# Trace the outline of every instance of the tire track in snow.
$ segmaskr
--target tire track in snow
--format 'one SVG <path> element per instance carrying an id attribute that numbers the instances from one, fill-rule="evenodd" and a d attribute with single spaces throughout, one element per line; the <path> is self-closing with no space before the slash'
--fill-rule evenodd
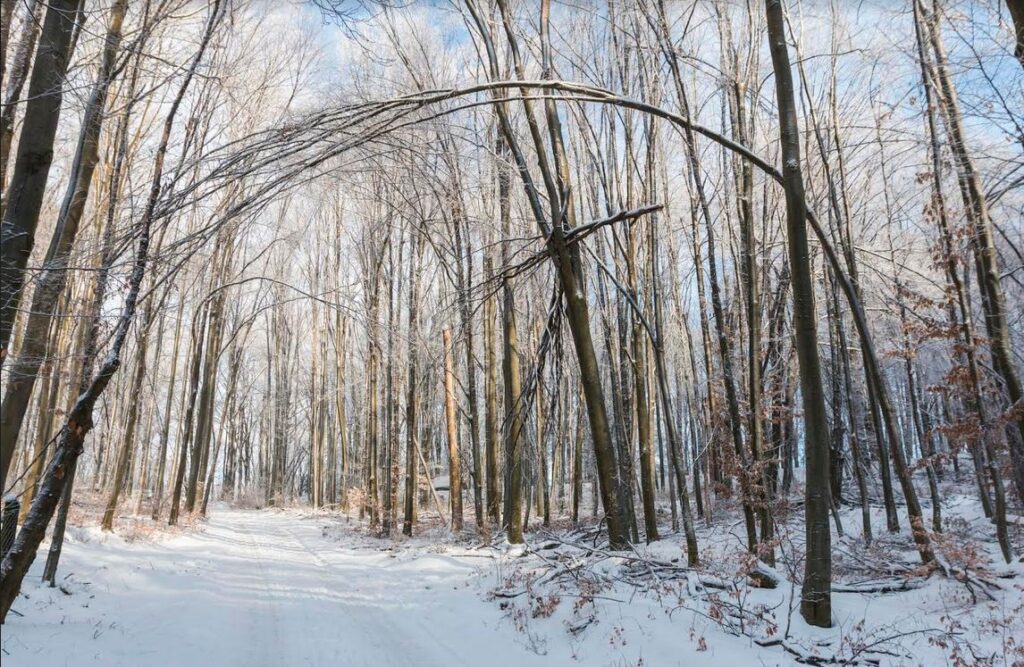
<path id="1" fill-rule="evenodd" d="M 357 593 L 351 596 L 354 605 L 359 606 L 359 612 L 342 621 L 346 623 L 356 622 L 360 628 L 359 638 L 372 644 L 377 651 L 375 664 L 390 667 L 421 667 L 425 665 L 459 665 L 466 664 L 463 656 L 433 628 L 428 626 L 424 614 L 406 611 L 398 607 L 386 607 L 368 602 L 361 602 L 362 597 L 358 588 L 349 588 L 346 592 Z M 281 529 L 286 534 L 310 556 L 317 566 L 332 573 L 331 581 L 336 584 L 346 584 L 352 580 L 352 572 L 342 570 L 315 550 L 286 523 L 282 523 Z M 356 583 L 385 583 L 378 580 L 380 569 L 362 565 L 367 580 Z M 417 588 L 416 581 L 407 581 L 403 584 L 408 588 Z M 332 552 L 343 556 L 345 552 Z"/>
<path id="2" fill-rule="evenodd" d="M 270 585 L 270 575 L 266 562 L 266 550 L 256 533 L 248 522 L 241 522 L 240 527 L 252 545 L 252 552 L 260 574 L 261 595 L 260 614 L 264 621 L 254 624 L 254 640 L 250 650 L 253 655 L 253 664 L 277 666 L 286 664 L 282 647 L 280 628 L 281 624 L 276 596 Z M 254 620 L 250 614 L 250 621 Z"/>

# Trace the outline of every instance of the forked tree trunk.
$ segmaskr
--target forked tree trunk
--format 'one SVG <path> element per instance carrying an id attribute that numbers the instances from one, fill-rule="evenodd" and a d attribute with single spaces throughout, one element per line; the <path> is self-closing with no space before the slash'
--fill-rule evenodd
<path id="1" fill-rule="evenodd" d="M 748 473 L 759 482 L 755 497 L 761 530 L 761 539 L 756 553 L 769 564 L 774 565 L 774 549 L 771 545 L 774 536 L 773 519 L 770 506 L 770 488 L 766 466 L 761 464 L 764 435 L 761 408 L 762 381 L 761 374 L 762 359 L 761 348 L 761 310 L 759 285 L 758 246 L 755 228 L 753 201 L 753 181 L 752 166 L 746 160 L 738 159 L 734 165 L 741 237 L 741 261 L 739 273 L 743 289 L 747 328 L 747 435 L 750 453 L 755 468 L 760 467 L 759 473 L 752 470 Z M 740 144 L 749 145 L 750 130 L 746 106 L 746 81 L 739 81 L 740 73 L 735 65 L 735 81 L 730 95 L 732 132 Z"/>
<path id="2" fill-rule="evenodd" d="M 184 419 L 184 424 L 179 431 L 179 440 L 177 452 L 177 462 L 173 484 L 171 501 L 168 525 L 177 525 L 188 458 L 189 443 L 194 419 L 196 398 L 199 387 L 203 355 L 203 344 L 205 336 L 200 332 L 205 331 L 206 316 L 209 309 L 209 302 L 204 302 L 197 313 L 193 314 L 191 336 L 192 357 L 189 378 L 189 387 L 187 397 L 187 406 Z"/>
<path id="3" fill-rule="evenodd" d="M 659 540 L 655 491 L 655 458 L 647 384 L 648 380 L 647 355 L 645 347 L 643 326 L 638 315 L 634 313 L 632 317 L 630 336 L 631 360 L 634 384 L 637 434 L 639 446 L 641 499 L 643 507 L 645 536 L 648 543 Z M 637 302 L 638 289 L 636 236 L 633 230 L 626 228 L 627 285 L 634 302 Z"/>

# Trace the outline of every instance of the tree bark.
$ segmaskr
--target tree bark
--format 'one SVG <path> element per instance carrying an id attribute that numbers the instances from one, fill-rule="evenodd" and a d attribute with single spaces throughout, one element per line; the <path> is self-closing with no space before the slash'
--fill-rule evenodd
<path id="1" fill-rule="evenodd" d="M 37 48 L 13 172 L 5 193 L 3 217 L 0 226 L 0 365 L 6 356 L 23 289 L 26 266 L 34 245 L 35 235 L 53 155 L 55 137 L 63 98 L 62 93 L 76 20 L 82 0 L 49 0 L 48 6 Z M 5 444 L 0 459 L 0 488 L 5 480 L 14 443 L 6 434 L 2 439 Z M 101 84 L 93 92 L 107 89 L 101 75 Z M 102 104 L 96 113 L 94 123 L 98 126 Z"/>
<path id="2" fill-rule="evenodd" d="M 150 320 L 152 304 L 148 304 L 139 326 L 139 341 L 136 353 L 135 367 L 129 395 L 131 397 L 125 430 L 115 463 L 112 487 L 109 494 L 101 523 L 102 531 L 113 531 L 113 521 L 122 490 L 129 473 L 129 462 L 135 442 L 135 434 L 141 400 L 142 384 L 146 374 L 148 339 L 148 325 Z"/>
<path id="3" fill-rule="evenodd" d="M 1015 48 L 1014 53 L 1023 68 L 1024 66 L 1024 3 L 1019 0 L 1006 0 L 1007 6 L 1011 15 L 1014 27 L 1015 37 Z"/>
<path id="4" fill-rule="evenodd" d="M 409 536 L 413 534 L 418 486 L 418 463 L 417 381 L 417 338 L 416 334 L 419 330 L 419 291 L 422 273 L 420 251 L 421 230 L 412 229 L 409 276 L 409 303 L 407 315 L 407 334 L 409 338 L 407 358 L 406 442 L 406 470 L 404 508 L 403 534 Z M 427 482 L 433 484 L 426 470 L 428 477 Z"/>
<path id="5" fill-rule="evenodd" d="M 488 521 L 493 525 L 498 525 L 500 521 L 501 498 L 499 480 L 499 464 L 498 449 L 500 425 L 498 419 L 498 372 L 497 349 L 495 330 L 495 319 L 497 307 L 495 294 L 489 294 L 484 302 L 483 323 L 485 354 L 485 432 L 486 512 Z M 490 282 L 494 277 L 492 260 L 488 254 L 484 259 L 486 279 Z"/>
<path id="6" fill-rule="evenodd" d="M 458 442 L 458 426 L 455 402 L 455 374 L 450 329 L 444 329 L 443 335 L 445 375 L 444 376 L 446 428 L 447 433 L 449 468 L 449 484 L 450 506 L 452 514 L 452 530 L 456 535 L 463 530 L 463 506 L 461 488 L 461 466 Z"/>
<path id="7" fill-rule="evenodd" d="M 99 155 L 99 141 L 104 110 L 121 38 L 121 31 L 127 0 L 119 0 L 112 7 L 100 71 L 87 105 L 69 181 L 39 282 L 34 293 L 23 348 L 11 373 L 0 410 L 0 488 L 6 488 L 6 479 L 46 344 L 46 335 L 59 298 L 67 282 L 68 264 L 89 194 Z M 23 160 L 42 159 L 37 153 L 26 153 L 20 145 L 14 176 L 8 194 L 2 237 L 3 286 L 1 294 L 4 328 L 12 321 L 20 299 L 25 264 L 30 253 L 52 151 L 54 131 L 50 130 L 46 164 L 41 183 L 34 185 L 34 175 L 18 168 Z M 55 56 L 52 64 L 41 43 L 36 67 L 56 66 L 65 67 L 67 63 Z M 24 135 L 28 128 L 36 128 L 37 119 L 27 115 L 22 132 L 23 140 L 31 144 L 34 134 Z M 10 330 L 0 330 L 0 349 L 6 349 Z M 60 104 L 59 93 L 50 93 L 46 98 L 57 96 L 53 110 L 55 126 Z M 54 13 L 59 11 L 60 3 L 55 2 L 50 5 L 47 15 L 47 25 Z M 26 113 L 47 111 L 28 107 Z M 35 71 L 29 94 L 37 83 Z"/>
<path id="8" fill-rule="evenodd" d="M 40 0 L 29 0 L 26 6 L 26 21 L 11 65 L 11 71 L 9 76 L 4 66 L 4 74 L 0 79 L 8 82 L 0 112 L 0 194 L 6 184 L 7 167 L 13 141 L 16 112 L 23 87 L 28 76 L 36 44 L 41 28 L 40 13 L 44 3 Z M 6 54 L 6 48 L 9 43 L 9 33 L 12 11 L 5 15 L 3 28 L 4 34 L 0 40 L 0 53 Z M 4 5 L 14 5 L 16 0 L 4 0 Z M 0 201 L 0 217 L 4 208 L 4 201 Z"/>
<path id="9" fill-rule="evenodd" d="M 800 161 L 800 138 L 781 0 L 765 0 L 769 46 L 774 69 L 783 163 L 783 182 L 786 195 L 788 246 L 793 296 L 793 313 L 803 404 L 806 439 L 806 483 L 805 521 L 806 539 L 805 575 L 801 593 L 801 614 L 809 624 L 831 628 L 831 538 L 829 522 L 829 439 L 818 349 L 814 300 L 814 280 L 812 275 L 806 226 L 807 212 Z"/>

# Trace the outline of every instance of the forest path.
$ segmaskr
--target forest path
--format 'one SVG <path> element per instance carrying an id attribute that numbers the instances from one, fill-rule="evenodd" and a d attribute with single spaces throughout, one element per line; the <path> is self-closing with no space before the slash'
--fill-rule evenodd
<path id="1" fill-rule="evenodd" d="M 304 665 L 400 666 L 465 665 L 528 665 L 543 659 L 529 651 L 493 604 L 482 601 L 473 583 L 486 561 L 436 553 L 423 549 L 382 550 L 381 543 L 335 527 L 337 521 L 292 511 L 250 511 L 214 509 L 204 530 L 154 542 L 126 542 L 85 531 L 65 549 L 68 596 L 26 580 L 29 597 L 14 605 L 26 615 L 4 626 L 2 648 L 20 665 L 100 664 L 107 665 L 240 665 L 253 666 Z"/>

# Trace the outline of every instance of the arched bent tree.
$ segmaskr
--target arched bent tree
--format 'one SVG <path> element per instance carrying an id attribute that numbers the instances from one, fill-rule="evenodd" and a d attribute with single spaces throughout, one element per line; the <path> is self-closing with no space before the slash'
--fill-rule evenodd
<path id="1" fill-rule="evenodd" d="M 527 94 L 550 103 L 563 102 L 608 104 L 638 111 L 667 121 L 678 130 L 686 129 L 717 143 L 784 185 L 784 174 L 744 146 L 663 108 L 624 97 L 599 87 L 554 80 L 497 80 L 464 87 L 422 92 L 377 102 L 347 105 L 300 119 L 271 131 L 256 133 L 202 157 L 211 166 L 202 180 L 151 203 L 155 210 L 146 212 L 145 224 L 154 224 L 178 210 L 228 187 L 241 171 L 269 175 L 266 181 L 253 187 L 211 225 L 225 224 L 266 204 L 295 183 L 326 168 L 334 157 L 371 144 L 393 131 L 469 107 L 524 102 Z M 812 210 L 806 210 L 806 220 L 819 242 L 850 307 L 867 360 L 867 371 L 875 384 L 891 443 L 891 451 L 906 497 L 912 526 L 923 525 L 901 446 L 890 403 L 863 308 L 835 252 Z M 3 563 L 4 578 L 0 590 L 3 613 L 9 608 L 39 541 L 20 534 L 17 543 Z M 46 494 L 39 494 L 29 515 L 45 529 L 55 504 L 46 501 Z M 562 231 L 563 252 L 571 256 L 586 224 Z M 913 534 L 923 561 L 934 561 L 927 531 L 915 530 Z M 50 492 L 60 493 L 61 466 L 50 465 L 42 484 Z M 79 452 L 85 434 L 70 420 L 80 415 L 74 410 L 64 431 Z M 487 99 L 462 101 L 486 93 Z M 525 160 L 515 160 L 521 171 Z M 94 403 L 98 394 L 89 394 Z"/>
<path id="2" fill-rule="evenodd" d="M 303 119 L 287 127 L 250 137 L 246 144 L 225 148 L 208 179 L 190 191 L 183 191 L 178 205 L 213 194 L 243 164 L 260 168 L 281 167 L 276 178 L 253 190 L 248 200 L 241 202 L 229 216 L 270 199 L 279 189 L 288 187 L 289 179 L 323 168 L 332 158 L 359 147 L 370 145 L 394 130 L 471 107 L 492 105 L 499 109 L 512 102 L 579 103 L 607 104 L 640 112 L 667 121 L 682 134 L 688 131 L 713 141 L 786 187 L 791 177 L 739 143 L 661 107 L 625 97 L 599 87 L 556 80 L 497 80 L 498 70 L 492 66 L 493 81 L 464 87 L 421 92 L 380 102 L 348 105 Z M 866 375 L 874 391 L 886 434 L 891 444 L 889 453 L 905 496 L 913 537 L 923 562 L 932 563 L 935 559 L 907 462 L 877 353 L 859 295 L 816 215 L 803 204 L 791 212 L 789 226 L 806 219 L 849 306 L 863 351 Z M 827 561 L 817 560 L 824 575 L 816 580 L 817 597 L 827 596 L 829 575 Z M 546 218 L 537 193 L 546 185 L 534 185 L 526 190 L 531 206 L 538 209 L 538 221 Z M 510 146 L 523 182 L 530 178 L 523 153 L 518 146 Z M 561 233 L 571 249 L 585 224 Z M 814 616 L 818 622 L 828 623 L 827 604 L 820 601 Z M 828 550 L 823 534 L 812 548 L 816 551 Z M 550 170 L 556 202 L 559 198 L 556 171 Z M 817 340 L 813 327 L 807 327 L 803 335 L 810 340 Z M 815 394 L 815 384 L 801 387 L 805 396 Z M 812 368 L 801 379 L 814 383 L 813 364 Z M 828 446 L 825 440 L 816 436 L 808 443 Z M 799 197 L 797 192 L 787 192 L 787 200 Z M 485 94 L 486 99 L 466 99 Z M 812 419 L 808 410 L 804 419 Z"/>
<path id="3" fill-rule="evenodd" d="M 424 120 L 413 115 L 419 110 L 429 110 L 428 119 L 446 115 L 468 107 L 505 104 L 512 101 L 523 101 L 529 93 L 533 98 L 566 102 L 607 104 L 637 111 L 667 121 L 680 132 L 688 130 L 720 145 L 782 185 L 787 185 L 784 173 L 743 145 L 661 107 L 629 98 L 596 86 L 555 80 L 521 80 L 499 80 L 458 88 L 429 91 L 375 103 L 344 106 L 311 120 L 303 120 L 274 134 L 265 133 L 233 154 L 225 154 L 206 185 L 182 194 L 185 200 L 207 196 L 220 187 L 217 178 L 228 178 L 240 162 L 269 165 L 282 158 L 277 141 L 288 140 L 293 151 L 284 156 L 286 171 L 276 181 L 254 191 L 251 201 L 256 202 L 269 197 L 276 188 L 287 187 L 287 180 L 308 170 L 315 170 L 334 157 L 357 147 L 370 144 L 391 131 Z M 864 354 L 865 372 L 875 391 L 886 435 L 891 443 L 890 452 L 907 504 L 908 519 L 913 529 L 913 538 L 923 562 L 934 563 L 934 555 L 905 457 L 901 434 L 896 422 L 888 389 L 884 381 L 875 345 L 860 298 L 839 256 L 814 213 L 804 203 L 803 213 L 797 210 L 797 219 L 805 218 L 848 304 Z M 343 141 L 324 142 L 325 129 L 333 124 L 347 133 Z M 492 95 L 490 99 L 464 102 L 435 111 L 438 106 L 484 93 Z M 302 123 L 316 123 L 307 140 L 300 139 Z M 356 136 L 351 127 L 365 125 L 366 133 Z M 565 236 L 571 238 L 576 236 L 571 230 Z"/>

